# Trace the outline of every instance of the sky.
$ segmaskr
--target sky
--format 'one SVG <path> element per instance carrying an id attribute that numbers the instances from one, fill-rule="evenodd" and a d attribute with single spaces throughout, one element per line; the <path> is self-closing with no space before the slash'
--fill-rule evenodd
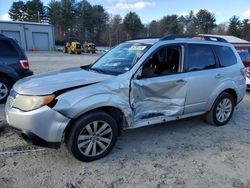
<path id="1" fill-rule="evenodd" d="M 226 22 L 234 15 L 239 16 L 241 20 L 246 18 L 250 19 L 250 0 L 88 0 L 92 5 L 99 4 L 103 6 L 110 14 L 114 15 L 119 14 L 123 17 L 130 11 L 136 12 L 140 17 L 143 23 L 146 24 L 153 20 L 160 20 L 163 16 L 168 15 L 174 14 L 181 15 L 187 15 L 190 10 L 192 10 L 196 13 L 201 9 L 206 9 L 215 14 L 217 23 L 222 23 Z M 10 20 L 8 16 L 8 11 L 12 5 L 13 1 L 9 0 L 0 0 L 0 20 Z M 49 0 L 42 0 L 45 6 L 51 1 Z"/>

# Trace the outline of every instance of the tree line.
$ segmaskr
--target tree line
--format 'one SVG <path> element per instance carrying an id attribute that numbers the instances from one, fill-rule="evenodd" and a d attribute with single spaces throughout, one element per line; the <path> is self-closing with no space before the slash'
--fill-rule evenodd
<path id="1" fill-rule="evenodd" d="M 184 16 L 174 15 L 168 15 L 159 20 L 154 20 L 147 24 L 142 24 L 140 17 L 134 12 L 130 12 L 123 18 L 119 15 L 112 15 L 107 12 L 102 5 L 93 5 L 86 0 L 77 1 L 75 0 L 51 0 L 46 7 L 41 0 L 29 0 L 26 2 L 21 0 L 13 2 L 13 3 L 9 11 L 10 18 L 15 21 L 22 21 L 48 23 L 52 24 L 54 26 L 56 42 L 58 44 L 62 44 L 69 40 L 77 40 L 81 42 L 87 41 L 96 43 L 98 45 L 113 46 L 123 41 L 136 38 L 147 37 L 161 37 L 172 34 L 196 34 L 200 33 L 205 34 L 223 34 L 233 35 L 250 41 L 250 23 L 248 19 L 240 20 L 238 16 L 234 16 L 226 23 L 216 24 L 216 18 L 214 14 L 205 9 L 201 9 L 196 13 L 190 11 L 188 15 Z"/>

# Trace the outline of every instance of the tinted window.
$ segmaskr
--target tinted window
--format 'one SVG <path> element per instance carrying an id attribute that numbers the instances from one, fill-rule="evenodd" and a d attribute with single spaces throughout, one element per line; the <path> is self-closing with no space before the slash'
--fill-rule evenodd
<path id="1" fill-rule="evenodd" d="M 230 66 L 236 64 L 237 62 L 237 60 L 231 48 L 230 47 L 222 46 L 214 46 L 215 51 L 218 56 L 220 63 L 221 66 L 224 67 Z"/>
<path id="2" fill-rule="evenodd" d="M 189 45 L 189 47 L 187 57 L 187 71 L 192 71 L 208 69 L 215 68 L 216 66 L 216 64 L 214 56 L 212 49 L 208 46 L 202 45 Z"/>
<path id="3" fill-rule="evenodd" d="M 159 76 L 165 75 L 178 74 L 176 73 L 180 72 L 181 56 L 181 47 L 179 46 L 169 46 L 167 47 L 161 48 L 161 49 L 157 51 L 152 55 L 149 58 L 145 63 L 142 68 L 142 75 L 140 75 L 144 78 Z"/>
<path id="4" fill-rule="evenodd" d="M 14 57 L 18 56 L 18 53 L 14 46 L 7 40 L 0 40 L 0 57 L 11 57 L 15 56 Z"/>

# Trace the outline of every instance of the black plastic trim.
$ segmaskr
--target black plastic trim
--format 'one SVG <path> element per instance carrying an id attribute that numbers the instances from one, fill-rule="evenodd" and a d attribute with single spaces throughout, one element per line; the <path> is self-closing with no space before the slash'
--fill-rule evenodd
<path id="1" fill-rule="evenodd" d="M 219 37 L 212 35 L 195 34 L 185 35 L 187 34 L 185 34 L 181 34 L 177 35 L 169 35 L 165 37 L 161 38 L 161 41 L 170 40 L 181 39 L 181 38 L 185 39 L 189 39 L 197 37 L 201 37 L 205 39 L 203 40 L 210 41 L 221 42 L 228 43 L 228 41 L 221 37 Z M 212 39 L 216 39 L 216 41 L 214 40 Z"/>
<path id="2" fill-rule="evenodd" d="M 33 143 L 31 144 L 39 146 L 43 147 L 56 149 L 60 148 L 61 142 L 49 142 L 43 139 L 29 131 L 25 130 L 24 129 L 21 133 L 22 136 L 24 140 L 28 142 L 29 143 Z"/>

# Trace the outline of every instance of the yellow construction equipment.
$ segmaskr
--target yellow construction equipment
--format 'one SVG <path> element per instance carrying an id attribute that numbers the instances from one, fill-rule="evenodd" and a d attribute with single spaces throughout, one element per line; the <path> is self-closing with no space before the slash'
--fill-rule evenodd
<path id="1" fill-rule="evenodd" d="M 86 41 L 83 45 L 83 50 L 82 51 L 86 53 L 96 53 L 96 47 L 94 43 L 88 43 Z"/>
<path id="2" fill-rule="evenodd" d="M 82 50 L 82 46 L 79 42 L 73 41 L 75 42 L 67 42 L 63 50 L 64 53 L 74 54 L 73 53 L 77 54 L 81 54 Z"/>

